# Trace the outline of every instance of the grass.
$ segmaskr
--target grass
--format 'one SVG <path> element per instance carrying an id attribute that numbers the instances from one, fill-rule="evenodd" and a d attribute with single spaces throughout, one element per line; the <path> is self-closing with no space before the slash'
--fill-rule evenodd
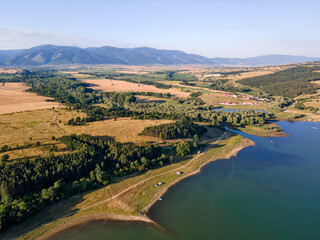
<path id="1" fill-rule="evenodd" d="M 250 145 L 250 141 L 239 136 L 233 136 L 226 140 L 221 140 L 205 153 L 201 155 L 194 154 L 183 158 L 179 162 L 156 169 L 151 170 L 141 175 L 133 175 L 116 181 L 107 186 L 95 191 L 79 196 L 77 201 L 73 199 L 62 202 L 64 206 L 68 206 L 67 210 L 54 212 L 55 206 L 51 206 L 46 212 L 50 215 L 43 214 L 19 225 L 19 231 L 23 230 L 27 231 L 39 225 L 44 225 L 19 239 L 33 239 L 45 232 L 59 225 L 86 215 L 97 213 L 107 213 L 140 216 L 139 210 L 148 205 L 161 191 L 165 190 L 166 186 L 195 171 L 204 163 L 222 158 L 228 157 L 235 147 L 242 147 Z M 158 174 L 164 174 L 146 181 L 134 188 L 126 192 L 117 198 L 113 200 L 89 207 L 106 199 L 141 181 Z M 78 210 L 73 215 L 57 220 L 48 224 L 44 224 L 55 218 L 61 216 L 62 212 L 69 212 L 74 210 Z M 188 166 L 182 169 L 183 175 L 175 175 L 175 169 L 182 166 L 187 163 L 195 156 L 199 156 L 196 160 L 192 161 Z M 163 186 L 155 188 L 154 184 L 160 182 L 166 183 Z M 32 223 L 36 220 L 36 224 Z"/>
<path id="2" fill-rule="evenodd" d="M 239 128 L 239 130 L 249 134 L 258 136 L 263 137 L 276 137 L 287 136 L 276 123 L 270 123 L 262 126 L 247 126 L 244 128 Z"/>
<path id="3" fill-rule="evenodd" d="M 42 121 L 32 121 L 28 122 L 28 127 L 33 127 L 42 123 Z"/>
<path id="4" fill-rule="evenodd" d="M 132 120 L 129 118 L 118 118 L 117 121 L 111 119 L 107 119 L 103 121 L 87 123 L 85 126 L 74 126 L 66 125 L 67 121 L 78 116 L 82 118 L 85 114 L 75 111 L 68 111 L 64 109 L 58 109 L 54 110 L 38 110 L 2 115 L 0 115 L 0 146 L 7 145 L 13 149 L 4 153 L 0 153 L 0 157 L 5 154 L 9 154 L 9 163 L 14 162 L 25 158 L 29 158 L 33 159 L 37 156 L 48 156 L 52 151 L 54 144 L 58 149 L 54 153 L 55 155 L 64 153 L 69 150 L 57 140 L 53 140 L 53 135 L 56 139 L 66 134 L 89 134 L 105 140 L 114 139 L 121 143 L 127 143 L 144 144 L 146 141 L 151 142 L 161 142 L 162 140 L 152 137 L 138 135 L 145 127 L 163 124 L 173 122 L 170 120 Z M 34 146 L 38 140 L 42 146 Z"/>

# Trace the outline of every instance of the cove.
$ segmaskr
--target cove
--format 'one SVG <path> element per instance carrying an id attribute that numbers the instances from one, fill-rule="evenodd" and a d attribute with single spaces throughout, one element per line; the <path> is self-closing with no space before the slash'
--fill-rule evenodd
<path id="1" fill-rule="evenodd" d="M 163 201 L 158 201 L 150 211 L 150 217 L 164 227 L 168 231 L 160 231 L 148 224 L 132 222 L 126 223 L 120 222 L 100 221 L 83 224 L 66 230 L 52 237 L 51 239 L 189 239 L 307 239 L 320 239 L 320 123 L 306 122 L 294 122 L 280 121 L 279 126 L 290 136 L 277 138 L 262 138 L 240 132 L 238 133 L 253 140 L 257 145 L 241 150 L 238 155 L 227 160 L 223 159 L 209 164 L 202 169 L 201 173 L 190 177 L 180 182 L 169 190 L 163 197 Z"/>

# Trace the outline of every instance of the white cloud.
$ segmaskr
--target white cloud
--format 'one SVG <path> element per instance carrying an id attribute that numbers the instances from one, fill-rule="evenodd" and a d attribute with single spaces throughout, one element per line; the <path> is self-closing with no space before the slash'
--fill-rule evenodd
<path id="1" fill-rule="evenodd" d="M 106 46 L 106 45 L 122 47 L 133 47 L 133 44 L 120 43 L 116 43 L 110 40 L 106 40 L 89 38 L 78 37 L 65 34 L 40 31 L 29 30 L 10 28 L 6 28 L 0 27 L 0 50 L 9 49 L 21 49 L 33 47 L 38 45 L 47 44 L 59 45 L 68 46 L 89 47 L 100 46 Z"/>

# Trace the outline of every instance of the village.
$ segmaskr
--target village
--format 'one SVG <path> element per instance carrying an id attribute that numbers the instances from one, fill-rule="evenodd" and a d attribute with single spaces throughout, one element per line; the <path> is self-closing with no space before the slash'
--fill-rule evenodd
<path id="1" fill-rule="evenodd" d="M 263 102 L 267 102 L 268 100 L 263 98 L 255 97 L 254 96 L 238 94 L 227 93 L 222 95 L 225 97 L 230 98 L 239 98 L 251 100 L 255 100 L 254 101 L 236 102 L 229 101 L 225 102 L 220 102 L 216 104 L 227 105 L 257 105 Z"/>

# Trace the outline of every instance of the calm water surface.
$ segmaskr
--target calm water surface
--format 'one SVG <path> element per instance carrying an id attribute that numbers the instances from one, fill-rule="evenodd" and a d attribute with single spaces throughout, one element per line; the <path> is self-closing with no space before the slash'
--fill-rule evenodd
<path id="1" fill-rule="evenodd" d="M 291 136 L 279 138 L 263 138 L 241 133 L 256 142 L 256 146 L 249 147 L 241 151 L 237 156 L 227 160 L 220 160 L 212 163 L 203 168 L 202 172 L 183 181 L 174 186 L 152 209 L 150 214 L 153 219 L 166 228 L 168 232 L 162 232 L 147 224 L 141 223 L 94 222 L 69 229 L 51 238 L 60 240 L 71 239 L 93 239 L 97 240 L 108 239 L 213 239 L 257 239 L 261 240 L 268 239 L 313 240 L 320 239 L 320 123 L 304 122 L 279 122 L 279 125 Z"/>

